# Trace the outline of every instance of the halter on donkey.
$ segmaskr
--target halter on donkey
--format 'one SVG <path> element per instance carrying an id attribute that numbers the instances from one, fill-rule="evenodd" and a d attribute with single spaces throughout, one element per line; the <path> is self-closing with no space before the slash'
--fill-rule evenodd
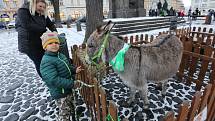
<path id="1" fill-rule="evenodd" d="M 99 64 L 98 64 L 101 59 L 102 53 L 108 51 L 104 49 L 106 48 L 108 42 L 108 38 L 110 34 L 110 32 L 114 26 L 116 24 L 109 21 L 104 27 L 105 33 L 104 33 L 105 35 L 102 40 L 102 44 L 98 52 L 96 52 L 90 60 L 91 60 L 91 64 L 96 66 L 99 70 L 100 66 Z M 126 52 L 129 48 L 132 45 L 130 45 L 126 43 L 125 42 L 124 46 L 117 54 L 109 63 L 109 64 L 113 66 L 112 67 L 113 69 L 118 71 L 119 72 L 125 71 L 124 70 L 124 56 Z M 106 60 L 107 62 L 107 59 Z"/>

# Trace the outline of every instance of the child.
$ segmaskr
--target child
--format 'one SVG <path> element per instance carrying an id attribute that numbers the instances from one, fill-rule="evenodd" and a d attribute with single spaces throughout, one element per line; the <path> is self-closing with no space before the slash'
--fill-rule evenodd
<path id="1" fill-rule="evenodd" d="M 73 104 L 72 87 L 73 89 L 74 83 L 74 75 L 82 70 L 80 66 L 76 68 L 69 64 L 69 62 L 65 55 L 64 55 L 57 51 L 59 51 L 59 45 L 60 43 L 56 32 L 49 32 L 45 33 L 41 36 L 43 49 L 45 50 L 45 53 L 42 59 L 40 67 L 40 71 L 42 76 L 43 81 L 44 81 L 49 89 L 51 96 L 54 98 L 57 105 L 59 109 L 59 115 L 58 117 L 59 121 L 66 121 L 75 120 L 74 113 L 75 108 Z M 70 119 L 70 115 L 72 111 L 72 115 L 73 119 Z"/>

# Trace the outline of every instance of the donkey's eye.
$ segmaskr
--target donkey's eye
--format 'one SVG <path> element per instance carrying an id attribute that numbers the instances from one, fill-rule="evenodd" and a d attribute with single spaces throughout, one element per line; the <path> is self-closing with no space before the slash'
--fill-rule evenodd
<path id="1" fill-rule="evenodd" d="M 89 49 L 90 48 L 94 47 L 93 44 L 88 44 Z"/>

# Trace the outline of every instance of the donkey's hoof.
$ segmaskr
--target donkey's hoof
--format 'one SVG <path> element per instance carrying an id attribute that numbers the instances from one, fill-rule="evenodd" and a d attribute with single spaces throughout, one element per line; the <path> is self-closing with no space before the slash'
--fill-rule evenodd
<path id="1" fill-rule="evenodd" d="M 144 104 L 143 108 L 145 109 L 149 109 L 149 104 Z"/>
<path id="2" fill-rule="evenodd" d="M 161 91 L 162 98 L 163 97 L 165 97 L 166 93 L 166 91 Z"/>
<path id="3" fill-rule="evenodd" d="M 133 107 L 136 103 L 132 101 L 133 102 L 129 103 L 129 107 Z"/>
<path id="4" fill-rule="evenodd" d="M 162 93 L 162 94 L 163 99 L 166 95 L 166 93 Z"/>
<path id="5" fill-rule="evenodd" d="M 156 88 L 154 89 L 158 90 L 162 90 L 162 85 L 158 85 L 154 87 Z"/>
<path id="6" fill-rule="evenodd" d="M 120 100 L 119 103 L 120 106 L 125 107 L 129 107 L 130 105 L 130 103 L 128 101 L 124 100 Z"/>

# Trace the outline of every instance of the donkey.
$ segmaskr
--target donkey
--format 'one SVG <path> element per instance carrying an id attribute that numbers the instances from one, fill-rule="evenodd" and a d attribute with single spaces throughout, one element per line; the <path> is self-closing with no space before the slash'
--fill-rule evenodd
<path id="1" fill-rule="evenodd" d="M 143 97 L 144 104 L 144 108 L 147 109 L 149 104 L 147 95 L 148 91 L 147 81 L 153 81 L 157 83 L 162 83 L 162 95 L 166 95 L 167 84 L 168 78 L 174 76 L 178 70 L 181 61 L 183 50 L 183 45 L 181 41 L 175 35 L 169 34 L 171 35 L 160 35 L 154 40 L 150 43 L 136 46 L 131 46 L 125 54 L 124 59 L 124 72 L 119 72 L 116 70 L 114 70 L 120 77 L 127 86 L 130 87 L 130 96 L 128 101 L 129 105 L 134 99 L 136 90 L 139 90 L 141 97 Z M 103 62 L 108 62 L 115 57 L 118 51 L 122 49 L 125 43 L 122 38 L 119 38 L 113 35 L 109 34 L 108 40 L 105 49 L 102 53 L 102 58 L 101 56 Z M 106 30 L 104 26 L 94 31 L 88 39 L 87 42 L 87 53 L 89 58 L 92 58 L 102 45 L 102 41 L 104 37 L 108 32 Z"/>

